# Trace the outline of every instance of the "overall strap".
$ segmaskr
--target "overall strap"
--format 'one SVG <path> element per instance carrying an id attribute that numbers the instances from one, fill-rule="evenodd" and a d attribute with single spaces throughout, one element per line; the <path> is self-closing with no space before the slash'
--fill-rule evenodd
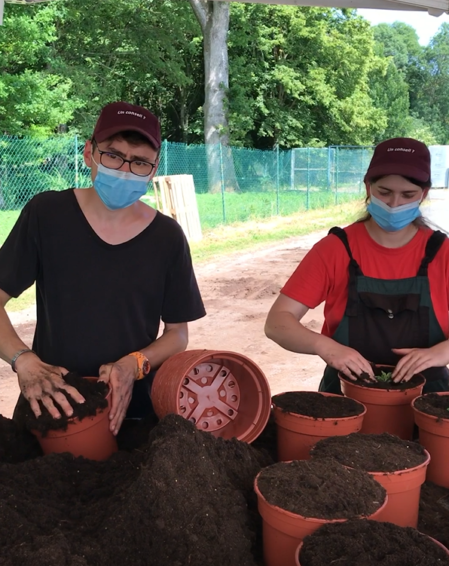
<path id="1" fill-rule="evenodd" d="M 357 316 L 358 310 L 357 276 L 364 276 L 357 262 L 353 257 L 349 244 L 346 232 L 341 227 L 334 227 L 330 229 L 328 235 L 332 234 L 339 238 L 345 247 L 350 259 L 349 266 L 349 273 L 348 296 L 345 314 L 348 316 Z"/>
<path id="2" fill-rule="evenodd" d="M 428 268 L 429 264 L 431 263 L 442 246 L 447 237 L 443 232 L 439 231 L 434 231 L 428 240 L 426 246 L 425 251 L 425 255 L 423 259 L 419 268 L 417 276 L 427 276 Z"/>

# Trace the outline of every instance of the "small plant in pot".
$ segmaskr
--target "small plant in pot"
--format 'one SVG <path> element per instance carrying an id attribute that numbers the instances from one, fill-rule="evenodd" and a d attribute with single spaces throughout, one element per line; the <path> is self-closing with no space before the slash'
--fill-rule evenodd
<path id="1" fill-rule="evenodd" d="M 297 551 L 297 566 L 321 566 L 335 564 L 341 564 L 345 566 L 409 566 L 413 565 L 426 566 L 449 566 L 449 551 L 439 542 L 410 527 L 401 527 L 388 522 L 380 522 L 364 519 L 355 519 L 342 523 L 337 523 L 325 525 L 304 539 Z"/>
<path id="2" fill-rule="evenodd" d="M 263 547 L 265 566 L 295 566 L 295 550 L 302 539 L 327 522 L 342 521 L 357 517 L 376 517 L 387 502 L 386 490 L 366 472 L 349 468 L 339 464 L 335 459 L 324 459 L 318 460 L 306 460 L 278 463 L 262 469 L 255 481 L 255 489 L 258 500 L 258 508 L 263 520 Z"/>
<path id="3" fill-rule="evenodd" d="M 367 409 L 361 430 L 362 433 L 377 434 L 388 432 L 407 440 L 412 438 L 414 423 L 413 412 L 410 404 L 417 396 L 421 395 L 426 379 L 420 374 L 415 375 L 407 382 L 396 383 L 391 379 L 394 367 L 378 364 L 372 364 L 375 380 L 369 378 L 368 374 L 362 374 L 357 380 L 352 380 L 340 372 L 339 377 L 343 394 L 348 397 L 355 399 L 363 403 Z"/>
<path id="4" fill-rule="evenodd" d="M 37 419 L 28 402 L 21 396 L 17 409 L 17 419 L 31 432 L 36 436 L 44 454 L 68 452 L 75 456 L 81 456 L 95 460 L 104 460 L 118 450 L 116 439 L 109 429 L 109 413 L 111 405 L 111 391 L 110 386 L 94 377 L 82 377 L 74 373 L 70 373 L 63 377 L 67 383 L 77 389 L 85 399 L 85 403 L 76 403 L 69 394 L 65 396 L 73 409 L 72 417 L 67 417 L 61 407 L 55 402 L 56 406 L 61 414 L 60 418 L 54 419 L 40 402 L 41 414 Z"/>
<path id="5" fill-rule="evenodd" d="M 321 439 L 336 435 L 344 435 L 360 430 L 366 410 L 363 404 L 355 400 L 338 395 L 308 391 L 292 391 L 279 394 L 272 397 L 273 413 L 276 424 L 277 438 L 278 460 L 285 461 L 305 459 L 309 458 L 310 448 Z"/>
<path id="6" fill-rule="evenodd" d="M 334 458 L 343 465 L 368 472 L 386 489 L 388 496 L 387 504 L 377 519 L 384 521 L 388 521 L 403 527 L 417 527 L 421 487 L 426 478 L 426 472 L 430 457 L 429 453 L 418 443 L 402 439 L 388 433 L 380 434 L 350 434 L 346 436 L 333 437 L 319 441 L 313 448 L 311 452 L 313 458 Z"/>
<path id="7" fill-rule="evenodd" d="M 429 452 L 431 456 L 431 461 L 428 468 L 427 479 L 438 485 L 449 488 L 449 392 L 438 392 L 436 393 L 429 393 L 415 398 L 412 404 L 415 422 L 419 429 L 419 441 Z"/>

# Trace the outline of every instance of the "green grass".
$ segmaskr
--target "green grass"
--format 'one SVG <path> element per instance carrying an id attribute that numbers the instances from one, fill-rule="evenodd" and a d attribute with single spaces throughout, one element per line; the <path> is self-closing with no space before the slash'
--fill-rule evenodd
<path id="1" fill-rule="evenodd" d="M 339 205 L 335 206 L 335 194 L 323 193 L 309 195 L 309 210 L 305 211 L 305 195 L 279 195 L 286 198 L 279 199 L 279 208 L 282 216 L 272 212 L 272 195 L 264 195 L 263 193 L 225 194 L 228 225 L 219 224 L 221 195 L 198 195 L 198 206 L 202 223 L 203 239 L 190 245 L 194 264 L 204 263 L 217 256 L 256 248 L 268 244 L 326 229 L 336 225 L 347 225 L 362 214 L 363 206 L 362 199 L 354 200 L 355 193 L 339 193 Z M 7 310 L 11 312 L 30 308 L 35 303 L 35 289 L 33 285 L 17 299 L 10 299 Z M 0 246 L 2 245 L 19 215 L 18 211 L 0 211 Z M 294 205 L 294 212 L 289 215 L 283 214 Z M 234 220 L 231 224 L 230 219 L 242 217 L 242 221 Z M 215 224 L 210 221 L 212 217 L 216 219 Z M 209 223 L 203 220 L 205 217 L 209 219 Z M 303 204 L 300 208 L 298 213 L 298 204 Z"/>

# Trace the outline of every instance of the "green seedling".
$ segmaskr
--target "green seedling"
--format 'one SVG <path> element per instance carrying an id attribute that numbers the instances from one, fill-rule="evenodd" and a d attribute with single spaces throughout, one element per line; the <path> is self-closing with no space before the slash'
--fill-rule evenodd
<path id="1" fill-rule="evenodd" d="M 380 375 L 375 376 L 378 381 L 386 383 L 390 382 L 392 379 L 392 372 L 387 372 L 381 371 Z"/>

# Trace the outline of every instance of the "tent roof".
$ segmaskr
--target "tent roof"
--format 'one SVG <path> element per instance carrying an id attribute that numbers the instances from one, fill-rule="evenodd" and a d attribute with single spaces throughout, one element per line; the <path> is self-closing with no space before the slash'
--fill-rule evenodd
<path id="1" fill-rule="evenodd" d="M 430 15 L 438 16 L 445 12 L 449 13 L 449 0 L 211 0 L 214 1 L 240 2 L 251 3 L 277 4 L 305 6 L 312 6 L 350 8 L 381 9 L 399 10 L 420 11 L 428 11 Z"/>

